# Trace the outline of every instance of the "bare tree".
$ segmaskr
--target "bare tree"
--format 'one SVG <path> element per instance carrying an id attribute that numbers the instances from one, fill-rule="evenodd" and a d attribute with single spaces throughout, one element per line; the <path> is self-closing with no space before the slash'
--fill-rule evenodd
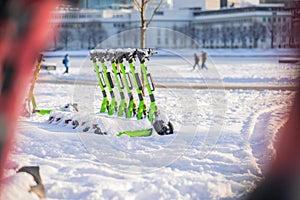
<path id="1" fill-rule="evenodd" d="M 52 46 L 54 50 L 56 50 L 58 46 L 58 35 L 56 34 L 58 29 L 58 26 L 55 24 L 51 24 L 51 29 L 50 27 L 49 31 L 52 36 L 51 46 Z"/>
<path id="2" fill-rule="evenodd" d="M 67 50 L 68 49 L 68 45 L 71 41 L 73 39 L 73 35 L 69 28 L 66 25 L 66 27 L 61 29 L 60 34 L 60 41 L 64 44 L 64 48 Z"/>
<path id="3" fill-rule="evenodd" d="M 89 49 L 94 48 L 101 42 L 105 39 L 106 35 L 106 32 L 102 26 L 103 25 L 99 22 L 96 22 L 94 21 L 87 24 L 86 25 L 86 35 L 88 42 L 88 47 Z"/>
<path id="4" fill-rule="evenodd" d="M 286 38 L 290 39 L 291 28 L 289 24 L 287 23 L 285 23 L 281 25 L 281 35 L 284 39 L 284 46 L 287 46 L 289 43 L 289 39 L 287 42 Z"/>
<path id="5" fill-rule="evenodd" d="M 147 5 L 152 1 L 150 0 L 133 0 L 135 6 L 138 11 L 139 11 L 141 20 L 140 33 L 140 48 L 146 48 L 146 31 L 152 21 L 154 17 L 157 12 L 157 11 L 162 4 L 163 2 L 163 0 L 160 0 L 159 4 L 155 7 L 153 11 L 149 20 L 146 19 L 146 13 Z"/>
<path id="6" fill-rule="evenodd" d="M 189 25 L 185 25 L 177 28 L 176 26 L 176 31 L 177 31 L 184 34 L 184 37 L 180 37 L 180 39 L 181 39 L 183 43 L 182 44 L 183 46 L 181 47 L 186 47 L 195 46 L 196 44 L 194 40 L 196 40 L 198 37 L 196 33 L 196 30 L 194 25 L 192 24 L 187 24 Z"/>
<path id="7" fill-rule="evenodd" d="M 87 33 L 86 32 L 85 28 L 83 27 L 81 27 L 77 29 L 77 34 L 80 45 L 80 48 L 83 49 L 84 47 L 85 40 L 82 38 L 86 38 Z"/>
<path id="8" fill-rule="evenodd" d="M 58 38 L 57 34 L 53 34 L 53 38 L 54 50 L 58 49 L 57 48 Z"/>
<path id="9" fill-rule="evenodd" d="M 220 39 L 221 39 L 223 43 L 223 47 L 226 48 L 227 48 L 227 43 L 230 36 L 229 37 L 229 33 L 230 27 L 226 24 L 222 26 L 221 29 Z"/>
<path id="10" fill-rule="evenodd" d="M 236 28 L 232 25 L 230 25 L 228 29 L 228 33 L 230 44 L 230 48 L 234 48 L 234 43 L 237 35 Z"/>
<path id="11" fill-rule="evenodd" d="M 175 31 L 171 32 L 173 33 L 172 36 L 172 40 L 173 38 L 172 42 L 174 46 L 174 48 L 177 48 L 178 34 L 178 27 L 175 25 L 171 28 Z"/>
<path id="12" fill-rule="evenodd" d="M 271 48 L 274 48 L 274 41 L 276 36 L 277 26 L 276 21 L 275 23 L 276 18 L 276 14 L 275 16 L 273 12 L 272 18 L 269 18 L 270 20 L 268 25 L 267 26 L 268 35 L 270 36 L 271 40 Z"/>
<path id="13" fill-rule="evenodd" d="M 220 30 L 218 27 L 214 29 L 214 39 L 216 43 L 216 47 L 218 47 L 219 40 L 220 36 Z"/>
<path id="14" fill-rule="evenodd" d="M 258 47 L 258 43 L 259 39 L 263 39 L 261 38 L 265 37 L 266 33 L 266 28 L 263 24 L 256 21 L 254 21 L 252 25 L 249 28 L 249 36 L 253 41 L 253 47 L 256 48 Z"/>
<path id="15" fill-rule="evenodd" d="M 241 43 L 241 46 L 239 47 L 243 48 L 247 48 L 247 42 L 248 34 L 247 34 L 248 32 L 247 27 L 242 23 L 240 23 L 236 30 L 236 37 L 239 43 Z"/>
<path id="16" fill-rule="evenodd" d="M 211 25 L 208 25 L 206 24 L 202 26 L 202 30 L 200 32 L 200 39 L 202 43 L 203 47 L 206 47 L 208 42 L 210 38 L 210 33 L 212 28 Z"/>
<path id="17" fill-rule="evenodd" d="M 215 30 L 211 25 L 208 30 L 209 38 L 210 49 L 211 48 L 215 47 L 213 45 L 215 37 Z"/>
<path id="18" fill-rule="evenodd" d="M 162 4 L 163 0 L 160 0 L 159 4 L 155 7 L 153 11 L 149 20 L 146 19 L 146 13 L 147 5 L 152 1 L 150 0 L 133 0 L 134 4 L 136 8 L 140 13 L 141 22 L 140 31 L 140 48 L 144 49 L 145 47 L 146 49 L 146 33 L 147 29 L 152 21 L 159 8 Z M 145 93 L 144 94 L 145 81 L 143 75 L 142 78 L 142 84 L 143 86 L 142 91 L 144 95 Z M 141 69 L 141 73 L 142 75 L 142 71 Z"/>

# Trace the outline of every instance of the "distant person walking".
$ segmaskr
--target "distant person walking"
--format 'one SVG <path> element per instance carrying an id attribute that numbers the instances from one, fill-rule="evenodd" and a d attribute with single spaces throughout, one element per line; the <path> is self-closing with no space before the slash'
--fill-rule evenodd
<path id="1" fill-rule="evenodd" d="M 64 73 L 68 73 L 69 69 L 69 54 L 67 54 L 64 56 L 63 63 L 65 67 L 66 68 Z"/>
<path id="2" fill-rule="evenodd" d="M 207 55 L 207 53 L 203 50 L 200 52 L 202 53 L 201 58 L 202 60 L 201 69 L 205 69 L 203 68 L 208 69 L 206 65 Z"/>
<path id="3" fill-rule="evenodd" d="M 193 71 L 195 69 L 196 65 L 197 65 L 200 70 L 200 66 L 199 63 L 200 59 L 198 55 L 195 53 L 194 54 L 194 62 Z"/>

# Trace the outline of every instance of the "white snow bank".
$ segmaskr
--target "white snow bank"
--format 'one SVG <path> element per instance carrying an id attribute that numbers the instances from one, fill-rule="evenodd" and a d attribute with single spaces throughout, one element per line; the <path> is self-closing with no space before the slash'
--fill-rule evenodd
<path id="1" fill-rule="evenodd" d="M 2 180 L 1 184 L 3 184 L 1 188 L 1 190 L 0 199 L 11 200 L 23 199 L 30 200 L 39 200 L 39 198 L 35 193 L 31 192 L 29 192 L 31 188 L 31 186 L 35 186 L 36 184 L 32 175 L 29 174 L 24 172 L 16 173 L 14 172 L 13 174 L 3 180 Z M 6 188 L 3 191 L 2 188 Z M 9 170 L 12 171 L 14 170 Z"/>

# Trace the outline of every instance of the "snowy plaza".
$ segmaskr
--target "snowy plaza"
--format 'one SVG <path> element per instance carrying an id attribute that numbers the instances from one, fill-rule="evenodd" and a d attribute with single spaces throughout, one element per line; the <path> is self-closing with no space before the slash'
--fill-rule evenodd
<path id="1" fill-rule="evenodd" d="M 132 138 L 125 135 L 117 137 L 116 132 L 127 128 L 122 119 L 116 120 L 109 116 L 103 116 L 102 124 L 108 135 L 97 135 L 90 132 L 83 132 L 61 122 L 51 124 L 47 121 L 49 116 L 34 114 L 30 118 L 20 117 L 17 128 L 18 137 L 16 138 L 5 174 L 6 178 L 6 194 L 1 194 L 10 199 L 22 198 L 27 199 L 38 199 L 34 194 L 25 192 L 15 192 L 28 182 L 33 181 L 31 177 L 21 174 L 14 175 L 14 169 L 30 164 L 40 166 L 40 171 L 46 190 L 47 199 L 243 199 L 264 176 L 270 162 L 276 154 L 275 150 L 277 139 L 287 120 L 287 116 L 295 94 L 299 65 L 280 63 L 278 59 L 293 55 L 292 50 L 207 50 L 209 57 L 207 64 L 208 70 L 192 70 L 194 49 L 175 51 L 157 49 L 158 54 L 154 56 L 146 63 L 156 85 L 155 96 L 159 109 L 167 115 L 174 126 L 174 135 L 160 136 L 154 133 L 150 136 Z M 41 70 L 34 92 L 39 108 L 55 109 L 71 102 L 77 103 L 79 110 L 83 110 L 85 115 L 93 118 L 99 110 L 101 102 L 101 92 L 87 51 L 70 52 L 70 74 L 63 74 L 64 68 L 60 61 L 64 52 L 45 53 L 46 62 L 57 63 L 57 69 L 53 71 Z"/>

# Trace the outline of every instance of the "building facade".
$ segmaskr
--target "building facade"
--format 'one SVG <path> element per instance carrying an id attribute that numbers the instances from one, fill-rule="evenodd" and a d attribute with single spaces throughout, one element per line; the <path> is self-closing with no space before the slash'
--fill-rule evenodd
<path id="1" fill-rule="evenodd" d="M 300 48 L 300 9 L 300 0 L 286 0 L 285 3 L 285 7 L 291 14 L 291 28 L 289 40 L 289 46 L 296 48 Z"/>
<path id="2" fill-rule="evenodd" d="M 279 3 L 283 4 L 285 0 L 260 0 L 260 2 L 259 0 L 260 4 L 271 4 L 269 3 L 274 4 Z"/>
<path id="3" fill-rule="evenodd" d="M 114 5 L 120 5 L 118 4 L 128 5 L 132 5 L 132 0 L 80 0 L 79 7 L 79 8 L 84 9 L 106 9 L 110 8 Z"/>
<path id="4" fill-rule="evenodd" d="M 251 6 L 240 8 L 229 8 L 218 10 L 209 10 L 203 11 L 197 8 L 189 9 L 160 9 L 155 16 L 147 32 L 147 39 L 146 43 L 147 47 L 160 48 L 188 48 L 193 47 L 197 44 L 204 48 L 283 48 L 287 47 L 289 43 L 291 14 L 281 5 L 273 5 L 271 6 Z M 101 43 L 104 48 L 113 47 L 139 47 L 139 41 L 140 17 L 138 12 L 133 9 L 105 9 L 103 10 L 76 10 L 72 11 L 58 10 L 54 12 L 52 21 L 53 27 L 59 26 L 60 30 L 60 36 L 52 39 L 52 49 L 82 49 L 93 48 Z M 147 18 L 149 19 L 153 10 L 147 10 Z"/>
<path id="5" fill-rule="evenodd" d="M 169 8 L 182 9 L 193 8 L 195 7 L 200 8 L 203 10 L 212 10 L 219 9 L 221 6 L 222 2 L 227 2 L 227 0 L 173 0 L 163 0 L 161 6 L 161 8 Z M 133 0 L 80 0 L 79 7 L 81 9 L 105 9 L 112 8 L 118 6 L 133 7 L 134 3 L 133 4 Z M 150 8 L 155 8 L 156 6 L 160 4 L 160 0 L 152 0 L 148 3 Z M 231 4 L 239 5 L 239 0 L 228 0 L 228 2 L 228 6 L 233 5 Z"/>
<path id="6" fill-rule="evenodd" d="M 205 11 L 198 14 L 193 23 L 193 27 L 195 27 L 196 34 L 196 39 L 203 47 L 210 48 L 283 48 L 288 46 L 289 36 L 291 27 L 290 26 L 290 14 L 285 10 L 283 6 L 248 6 L 250 7 L 232 8 L 223 10 Z"/>

